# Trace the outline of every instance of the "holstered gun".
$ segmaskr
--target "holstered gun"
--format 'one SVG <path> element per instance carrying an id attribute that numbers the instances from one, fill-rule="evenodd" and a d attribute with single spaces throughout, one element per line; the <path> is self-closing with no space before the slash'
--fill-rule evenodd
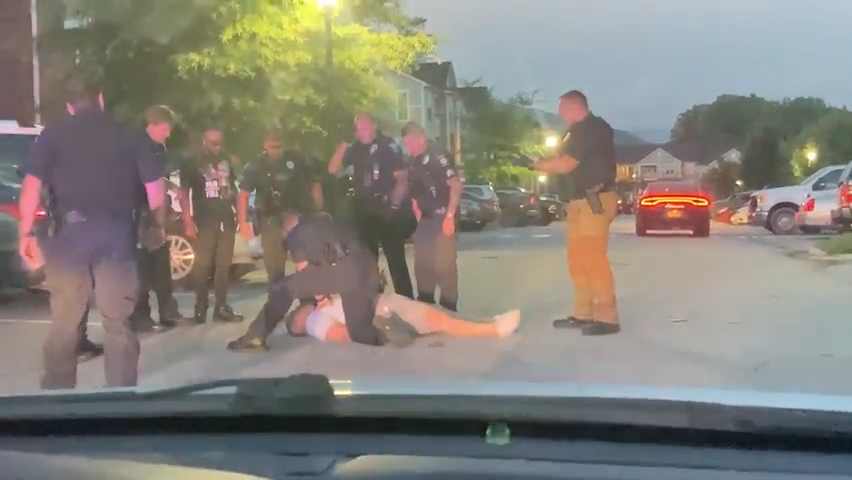
<path id="1" fill-rule="evenodd" d="M 600 196 L 600 191 L 603 187 L 600 184 L 592 188 L 585 190 L 586 198 L 589 204 L 591 210 L 593 214 L 598 215 L 604 215 L 604 210 Z"/>

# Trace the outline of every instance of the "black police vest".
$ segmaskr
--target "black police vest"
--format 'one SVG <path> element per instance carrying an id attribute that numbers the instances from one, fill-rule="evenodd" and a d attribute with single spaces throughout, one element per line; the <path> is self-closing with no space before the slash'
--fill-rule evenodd
<path id="1" fill-rule="evenodd" d="M 293 209 L 300 212 L 304 212 L 308 210 L 310 179 L 304 177 L 301 173 L 305 167 L 292 158 L 286 155 L 275 161 L 262 157 L 261 167 L 257 173 L 258 179 L 256 206 L 259 215 L 267 217 L 274 217 L 283 214 L 286 210 Z"/>
<path id="2" fill-rule="evenodd" d="M 442 175 L 439 179 L 435 174 L 436 170 L 432 162 L 439 162 L 443 155 L 438 151 L 429 149 L 425 154 L 411 158 L 409 173 L 411 178 L 410 193 L 412 198 L 417 201 L 419 210 L 425 215 L 437 213 L 446 213 L 439 210 L 446 208 L 449 202 L 449 189 L 446 184 L 447 178 Z"/>
<path id="3" fill-rule="evenodd" d="M 316 266 L 331 266 L 348 254 L 348 248 L 342 235 L 329 215 L 313 215 L 304 217 L 300 222 L 302 228 L 299 234 L 304 236 L 302 244 L 306 250 L 305 255 L 309 264 Z"/>
<path id="4" fill-rule="evenodd" d="M 395 143 L 391 138 L 384 135 L 378 135 L 374 141 L 369 144 L 357 143 L 352 146 L 353 182 L 356 195 L 362 197 L 370 197 L 390 194 L 396 184 L 390 156 L 394 154 L 391 145 Z"/>

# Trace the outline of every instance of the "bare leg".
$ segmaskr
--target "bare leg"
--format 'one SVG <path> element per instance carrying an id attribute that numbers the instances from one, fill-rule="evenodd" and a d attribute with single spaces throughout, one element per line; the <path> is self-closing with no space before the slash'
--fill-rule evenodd
<path id="1" fill-rule="evenodd" d="M 510 335 L 517 329 L 520 319 L 520 312 L 515 310 L 499 315 L 488 321 L 471 321 L 458 318 L 454 312 L 449 312 L 429 304 L 415 301 L 402 296 L 394 295 L 381 295 L 377 309 L 377 314 L 386 316 L 394 313 L 411 325 L 420 335 L 435 333 L 440 333 L 455 337 L 471 338 L 476 337 L 505 337 Z"/>

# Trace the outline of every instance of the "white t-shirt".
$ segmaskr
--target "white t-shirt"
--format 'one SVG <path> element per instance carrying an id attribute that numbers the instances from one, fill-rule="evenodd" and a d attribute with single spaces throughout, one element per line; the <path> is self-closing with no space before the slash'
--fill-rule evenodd
<path id="1" fill-rule="evenodd" d="M 330 297 L 331 304 L 316 309 L 310 313 L 306 321 L 306 330 L 308 335 L 321 340 L 325 340 L 328 330 L 335 324 L 345 325 L 345 317 L 342 306 L 342 302 L 338 294 Z"/>

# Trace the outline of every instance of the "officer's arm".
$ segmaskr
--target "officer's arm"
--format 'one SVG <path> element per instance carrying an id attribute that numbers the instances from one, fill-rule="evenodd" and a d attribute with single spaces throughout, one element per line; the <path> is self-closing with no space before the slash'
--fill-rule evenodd
<path id="1" fill-rule="evenodd" d="M 349 166 L 352 162 L 352 157 L 350 145 L 346 143 L 340 143 L 338 146 L 328 164 L 328 172 L 332 175 L 336 175 L 342 168 Z"/>
<path id="2" fill-rule="evenodd" d="M 156 153 L 144 143 L 134 145 L 136 157 L 136 165 L 139 177 L 145 186 L 149 207 L 157 224 L 161 226 L 165 225 L 165 219 L 166 215 L 165 208 L 167 194 L 165 184 L 163 167 Z"/>
<path id="3" fill-rule="evenodd" d="M 178 194 L 178 199 L 181 210 L 181 216 L 185 226 L 191 226 L 193 223 L 191 208 L 190 195 L 192 176 L 194 173 L 189 165 L 189 160 L 186 161 L 188 162 L 181 166 L 179 173 L 179 178 L 180 188 Z"/>
<path id="4" fill-rule="evenodd" d="M 557 153 L 552 157 L 538 160 L 534 163 L 533 168 L 544 173 L 557 174 L 566 174 L 572 172 L 579 164 L 576 151 L 576 147 L 579 142 L 570 140 L 562 145 Z"/>
<path id="5" fill-rule="evenodd" d="M 408 193 L 408 169 L 400 146 L 395 142 L 391 142 L 388 148 L 389 159 L 391 163 L 395 179 L 395 183 L 390 200 L 393 207 L 398 207 Z"/>
<path id="6" fill-rule="evenodd" d="M 440 156 L 438 164 L 440 168 L 439 173 L 441 177 L 446 179 L 446 183 L 449 188 L 449 199 L 447 209 L 447 215 L 450 216 L 455 215 L 455 213 L 458 209 L 462 190 L 462 185 L 461 180 L 456 171 L 452 162 L 449 161 L 446 156 Z"/>
<path id="7" fill-rule="evenodd" d="M 248 209 L 250 194 L 257 190 L 257 170 L 256 165 L 253 160 L 245 168 L 239 186 L 240 189 L 237 201 L 237 211 L 238 223 L 242 225 L 248 222 Z"/>
<path id="8" fill-rule="evenodd" d="M 55 151 L 50 136 L 49 129 L 44 129 L 33 145 L 29 160 L 20 172 L 24 175 L 19 201 L 20 218 L 19 229 L 21 236 L 28 235 L 32 232 L 35 215 L 41 199 L 42 186 L 48 178 L 48 174 L 55 161 Z"/>

